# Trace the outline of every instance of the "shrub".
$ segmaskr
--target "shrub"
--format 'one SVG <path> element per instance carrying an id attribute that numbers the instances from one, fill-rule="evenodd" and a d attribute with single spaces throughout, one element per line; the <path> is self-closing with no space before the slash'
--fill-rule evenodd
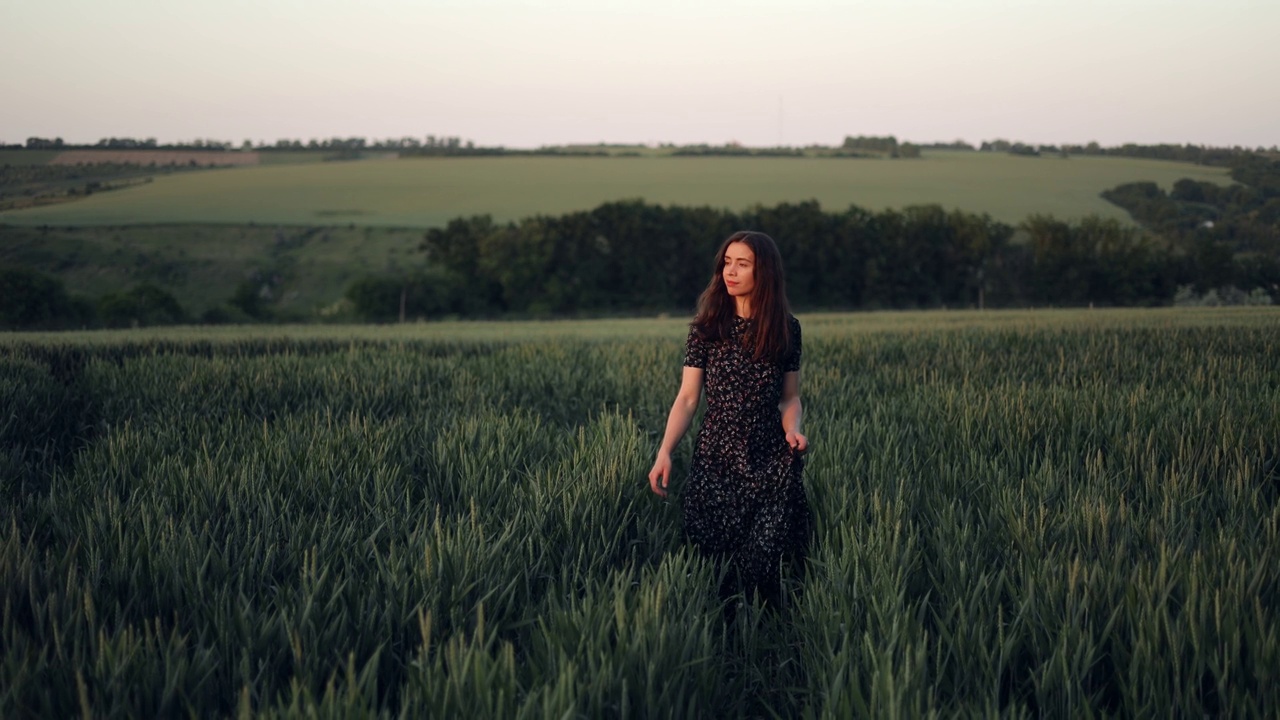
<path id="1" fill-rule="evenodd" d="M 265 318 L 269 313 L 264 301 L 262 284 L 254 279 L 246 279 L 239 284 L 228 303 L 232 307 L 241 311 L 250 318 L 259 319 Z"/>
<path id="2" fill-rule="evenodd" d="M 177 324 L 185 321 L 186 315 L 183 309 L 174 296 L 157 285 L 145 283 L 136 286 L 123 293 L 109 293 L 101 298 L 98 305 L 99 314 L 104 324 L 110 327 L 148 326 Z"/>
<path id="3" fill-rule="evenodd" d="M 1230 285 L 1219 288 L 1211 288 L 1202 295 L 1196 293 L 1192 285 L 1182 285 L 1177 288 L 1174 298 L 1174 305 L 1182 307 L 1252 306 L 1266 306 L 1272 304 L 1272 299 L 1270 295 L 1264 288 L 1258 287 L 1247 293 L 1234 286 Z"/>
<path id="4" fill-rule="evenodd" d="M 449 311 L 450 298 L 455 296 L 455 287 L 443 273 L 416 272 L 402 275 L 366 275 L 353 282 L 346 291 L 345 297 L 351 304 L 356 314 L 367 320 L 382 322 L 394 321 L 400 318 L 402 304 L 405 319 L 439 316 Z"/>
<path id="5" fill-rule="evenodd" d="M 76 326 L 84 324 L 92 319 L 92 310 L 83 300 L 69 296 L 60 280 L 30 269 L 17 267 L 0 267 L 0 329 L 52 329 Z"/>

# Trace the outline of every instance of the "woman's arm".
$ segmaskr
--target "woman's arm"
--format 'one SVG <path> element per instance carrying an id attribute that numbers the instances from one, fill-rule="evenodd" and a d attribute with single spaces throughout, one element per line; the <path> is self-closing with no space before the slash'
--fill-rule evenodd
<path id="1" fill-rule="evenodd" d="M 799 390 L 799 371 L 793 371 L 784 373 L 783 380 L 783 385 L 779 407 L 782 418 L 782 426 L 786 434 L 786 440 L 791 447 L 800 452 L 807 451 L 807 439 L 801 432 L 801 425 L 803 410 Z"/>
<path id="2" fill-rule="evenodd" d="M 700 401 L 703 383 L 704 371 L 700 368 L 687 366 L 683 368 L 681 387 L 670 411 L 664 435 L 654 465 L 649 474 L 650 487 L 654 493 L 665 497 L 672 465 L 671 454 L 687 431 Z"/>

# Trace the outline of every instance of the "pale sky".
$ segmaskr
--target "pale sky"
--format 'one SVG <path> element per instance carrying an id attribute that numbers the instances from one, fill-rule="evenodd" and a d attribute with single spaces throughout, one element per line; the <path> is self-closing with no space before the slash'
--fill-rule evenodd
<path id="1" fill-rule="evenodd" d="M 482 144 L 523 147 L 574 142 L 838 144 L 845 135 L 888 134 L 919 142 L 1002 138 L 1037 143 L 1185 143 L 1271 147 L 1280 137 L 1280 0 L 786 0 L 360 0 L 0 0 L 0 142 L 15 143 L 33 135 L 88 143 L 107 136 L 155 137 L 164 142 L 204 138 L 274 142 L 278 138 L 457 136 Z"/>

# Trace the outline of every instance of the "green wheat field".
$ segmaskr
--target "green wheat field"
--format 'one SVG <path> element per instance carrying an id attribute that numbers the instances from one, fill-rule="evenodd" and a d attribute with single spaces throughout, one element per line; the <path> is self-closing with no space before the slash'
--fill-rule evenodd
<path id="1" fill-rule="evenodd" d="M 811 450 L 805 478 L 817 521 L 811 560 L 781 613 L 748 604 L 726 627 L 712 569 L 680 541 L 679 493 L 668 503 L 650 495 L 645 478 L 679 379 L 684 323 L 678 319 L 528 323 L 443 323 L 389 327 L 178 329 L 0 337 L 0 717 L 351 716 L 544 718 L 1041 716 L 1274 717 L 1280 699 L 1280 357 L 1275 351 L 1280 311 L 1259 309 L 806 315 L 803 391 Z M 688 461 L 688 439 L 677 457 L 677 478 Z"/>

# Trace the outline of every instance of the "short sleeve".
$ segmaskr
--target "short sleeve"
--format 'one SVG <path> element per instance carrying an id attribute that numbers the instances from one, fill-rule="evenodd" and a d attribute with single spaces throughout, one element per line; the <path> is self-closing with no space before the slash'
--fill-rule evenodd
<path id="1" fill-rule="evenodd" d="M 794 372 L 799 371 L 801 362 L 802 346 L 801 327 L 799 321 L 792 316 L 789 320 L 789 327 L 791 334 L 791 341 L 789 351 L 783 367 L 784 372 Z"/>
<path id="2" fill-rule="evenodd" d="M 686 343 L 683 366 L 705 369 L 707 360 L 707 346 L 706 341 L 699 337 L 696 329 L 691 327 Z"/>

